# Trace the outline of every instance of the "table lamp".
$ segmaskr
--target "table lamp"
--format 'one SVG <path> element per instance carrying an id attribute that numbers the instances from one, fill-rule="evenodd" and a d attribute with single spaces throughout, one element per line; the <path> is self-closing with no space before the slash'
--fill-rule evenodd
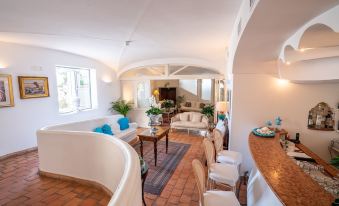
<path id="1" fill-rule="evenodd" d="M 217 113 L 217 115 L 218 119 L 223 120 L 225 120 L 226 115 L 225 114 L 227 110 L 227 103 L 224 101 L 220 101 L 222 102 L 217 102 L 216 104 L 216 108 L 215 106 Z"/>
<path id="2" fill-rule="evenodd" d="M 157 97 L 159 94 L 160 94 L 158 89 L 156 89 L 153 91 L 153 95 Z"/>

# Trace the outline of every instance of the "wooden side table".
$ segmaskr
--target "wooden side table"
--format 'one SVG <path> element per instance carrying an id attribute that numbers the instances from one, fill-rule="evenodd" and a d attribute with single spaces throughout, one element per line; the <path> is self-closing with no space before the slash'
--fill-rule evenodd
<path id="1" fill-rule="evenodd" d="M 157 164 L 157 142 L 164 137 L 166 137 L 166 154 L 168 151 L 168 136 L 170 128 L 168 127 L 161 127 L 159 126 L 155 128 L 159 129 L 154 133 L 152 133 L 151 129 L 147 129 L 142 132 L 139 134 L 138 135 L 140 142 L 140 149 L 141 157 L 143 157 L 143 141 L 149 141 L 154 143 L 154 151 L 155 167 Z"/>

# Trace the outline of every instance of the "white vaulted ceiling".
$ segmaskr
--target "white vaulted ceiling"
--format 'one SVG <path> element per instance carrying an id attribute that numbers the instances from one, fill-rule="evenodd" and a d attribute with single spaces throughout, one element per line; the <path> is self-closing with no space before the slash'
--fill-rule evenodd
<path id="1" fill-rule="evenodd" d="M 100 61 L 117 70 L 135 63 L 152 59 L 172 59 L 178 59 L 176 63 L 190 63 L 188 62 L 180 62 L 180 59 L 193 60 L 204 62 L 211 67 L 221 70 L 225 68 L 225 52 L 241 1 L 237 0 L 215 0 L 211 1 L 203 0 L 78 0 L 59 0 L 55 1 L 37 0 L 0 0 L 0 41 L 44 47 L 86 56 Z M 125 41 L 132 41 L 129 46 L 125 46 Z"/>

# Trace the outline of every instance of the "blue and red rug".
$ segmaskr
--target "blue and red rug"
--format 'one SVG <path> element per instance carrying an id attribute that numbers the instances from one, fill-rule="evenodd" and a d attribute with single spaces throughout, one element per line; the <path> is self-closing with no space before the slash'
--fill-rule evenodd
<path id="1" fill-rule="evenodd" d="M 149 193 L 156 195 L 160 195 L 163 189 L 167 183 L 170 179 L 176 168 L 188 150 L 190 146 L 189 144 L 180 143 L 174 142 L 169 141 L 168 149 L 168 153 L 166 155 L 166 148 L 165 141 L 158 141 L 157 151 L 158 149 L 157 156 L 157 166 L 154 166 L 154 148 L 152 142 L 144 142 L 143 147 L 144 159 L 147 163 L 149 167 L 148 175 L 147 176 L 144 187 L 144 192 Z M 133 146 L 140 155 L 140 144 Z"/>

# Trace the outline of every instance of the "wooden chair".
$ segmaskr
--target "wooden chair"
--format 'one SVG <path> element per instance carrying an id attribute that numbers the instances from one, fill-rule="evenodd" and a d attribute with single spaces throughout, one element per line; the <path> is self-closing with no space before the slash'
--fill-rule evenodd
<path id="1" fill-rule="evenodd" d="M 202 163 L 199 160 L 195 159 L 192 161 L 192 165 L 194 173 L 195 178 L 197 185 L 199 196 L 200 205 L 203 206 L 226 206 L 224 205 L 231 206 L 240 206 L 240 204 L 237 199 L 234 193 L 230 191 L 215 191 L 217 190 L 211 191 L 212 190 L 208 191 L 206 189 L 206 177 Z"/>
<path id="2" fill-rule="evenodd" d="M 213 183 L 211 184 L 218 183 L 223 184 L 230 187 L 233 192 L 236 192 L 236 185 L 239 179 L 239 173 L 236 165 L 226 164 L 216 163 L 215 158 L 215 149 L 213 143 L 209 140 L 205 138 L 203 142 L 204 149 L 207 162 L 209 183 Z"/>

